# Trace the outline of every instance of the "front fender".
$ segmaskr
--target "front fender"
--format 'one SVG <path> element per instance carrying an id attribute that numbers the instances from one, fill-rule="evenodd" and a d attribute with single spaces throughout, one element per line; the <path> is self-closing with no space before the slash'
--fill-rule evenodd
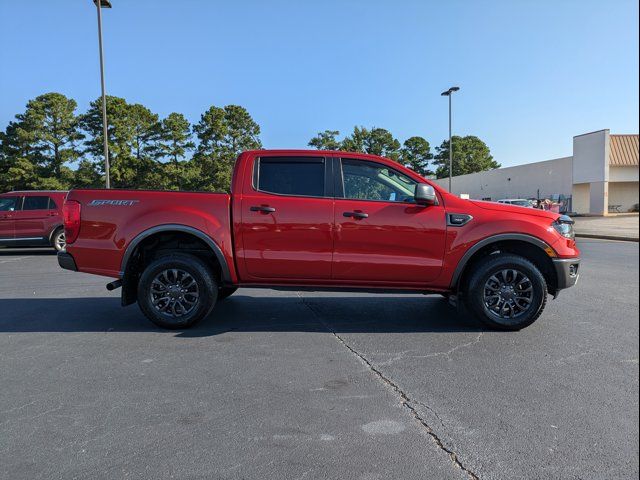
<path id="1" fill-rule="evenodd" d="M 551 224 L 551 220 L 534 217 L 510 215 L 506 217 L 498 212 L 490 212 L 482 211 L 478 218 L 461 227 L 449 226 L 447 230 L 447 253 L 445 257 L 445 267 L 443 271 L 442 286 L 455 289 L 465 267 L 474 254 L 490 244 L 502 241 L 521 241 L 534 245 L 544 251 L 557 255 L 554 246 L 560 239 Z"/>

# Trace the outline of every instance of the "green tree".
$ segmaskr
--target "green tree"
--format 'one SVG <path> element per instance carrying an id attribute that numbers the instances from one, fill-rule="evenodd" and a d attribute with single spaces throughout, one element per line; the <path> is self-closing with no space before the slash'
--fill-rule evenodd
<path id="1" fill-rule="evenodd" d="M 355 126 L 353 130 L 352 134 L 346 137 L 342 140 L 340 148 L 345 151 L 358 152 L 366 153 L 365 148 L 365 140 L 368 136 L 369 132 L 366 128 L 362 127 Z"/>
<path id="2" fill-rule="evenodd" d="M 157 114 L 153 113 L 146 107 L 140 104 L 133 104 L 128 106 L 128 118 L 132 132 L 131 150 L 132 154 L 137 160 L 141 161 L 147 158 L 153 157 L 156 151 L 156 141 L 158 140 L 160 128 L 159 118 Z"/>
<path id="3" fill-rule="evenodd" d="M 10 121 L 4 132 L 0 132 L 0 155 L 8 161 L 19 158 L 29 158 L 34 156 L 35 150 L 32 148 L 33 142 L 29 137 L 28 133 L 21 122 Z"/>
<path id="4" fill-rule="evenodd" d="M 313 147 L 319 150 L 341 150 L 341 143 L 336 137 L 341 133 L 336 130 L 326 130 L 323 132 L 319 132 L 317 136 L 312 138 L 307 145 Z"/>
<path id="5" fill-rule="evenodd" d="M 104 179 L 99 173 L 98 169 L 95 163 L 87 159 L 83 159 L 79 163 L 76 170 L 74 171 L 73 186 L 75 188 L 100 188 L 104 183 Z"/>
<path id="6" fill-rule="evenodd" d="M 78 127 L 78 119 L 74 113 L 77 106 L 76 101 L 61 94 L 52 92 L 41 95 L 28 102 L 25 112 L 16 116 L 19 123 L 18 134 L 23 142 L 29 145 L 30 160 L 42 167 L 44 176 L 52 176 L 60 179 L 62 166 L 78 158 L 77 142 L 83 137 Z"/>
<path id="7" fill-rule="evenodd" d="M 17 189 L 33 188 L 30 185 L 37 182 L 36 166 L 28 159 L 30 152 L 30 142 L 26 142 L 24 136 L 20 134 L 21 125 L 17 122 L 11 121 L 7 126 L 4 132 L 0 132 L 0 192 Z"/>
<path id="8" fill-rule="evenodd" d="M 424 176 L 430 175 L 433 173 L 429 169 L 429 161 L 434 157 L 430 150 L 430 143 L 425 139 L 418 136 L 412 136 L 404 142 L 400 153 L 401 163 L 407 167 Z"/>
<path id="9" fill-rule="evenodd" d="M 364 138 L 364 152 L 371 154 L 386 157 L 397 161 L 400 156 L 400 150 L 401 144 L 388 130 L 381 128 L 373 128 Z"/>
<path id="10" fill-rule="evenodd" d="M 112 96 L 106 96 L 106 108 L 108 121 L 107 138 L 109 152 L 110 170 L 110 177 L 113 187 L 132 187 L 135 176 L 135 171 L 131 162 L 129 145 L 133 140 L 133 133 L 128 125 L 128 105 L 124 98 Z M 104 174 L 103 138 L 102 99 L 98 98 L 91 103 L 87 112 L 81 116 L 80 122 L 83 130 L 87 132 L 87 138 L 85 142 L 85 152 L 95 157 L 99 173 Z"/>
<path id="11" fill-rule="evenodd" d="M 65 165 L 78 158 L 77 142 L 83 137 L 78 128 L 78 120 L 75 114 L 76 102 L 58 93 L 46 93 L 29 101 L 24 112 L 16 115 L 16 120 L 9 122 L 4 132 L 0 132 L 0 189 L 5 190 L 25 188 L 32 189 L 46 188 L 59 189 L 67 188 L 73 176 Z"/>
<path id="12" fill-rule="evenodd" d="M 259 139 L 260 127 L 252 118 L 245 108 L 234 105 L 228 105 L 223 108 L 212 106 L 202 115 L 200 121 L 192 128 L 200 141 L 193 159 L 194 164 L 192 173 L 199 171 L 199 177 L 194 178 L 197 184 L 195 189 L 229 191 L 233 166 L 236 157 L 242 151 L 261 148 L 261 143 Z"/>
<path id="13" fill-rule="evenodd" d="M 153 174 L 156 168 L 154 162 L 157 149 L 155 145 L 159 128 L 158 123 L 158 116 L 145 107 L 139 104 L 129 105 L 124 98 L 107 96 L 106 102 L 108 122 L 107 140 L 109 148 L 110 174 L 112 185 L 117 188 L 153 188 L 157 186 L 150 180 L 156 178 Z M 89 109 L 81 118 L 80 122 L 88 137 L 85 143 L 85 152 L 90 154 L 96 159 L 100 174 L 104 173 L 102 111 L 102 102 L 100 98 L 90 103 Z"/>
<path id="14" fill-rule="evenodd" d="M 133 181 L 136 188 L 159 188 L 157 175 L 158 169 L 156 162 L 158 155 L 158 150 L 157 143 L 159 139 L 161 127 L 158 115 L 152 112 L 146 107 L 140 104 L 133 104 L 128 106 L 128 116 L 132 133 L 132 141 L 130 145 L 133 167 L 136 173 Z"/>
<path id="15" fill-rule="evenodd" d="M 335 138 L 339 135 L 339 131 L 329 130 L 321 132 L 310 140 L 308 144 L 318 149 L 335 150 L 342 150 L 346 151 L 367 153 L 386 157 L 398 161 L 401 155 L 401 144 L 388 130 L 381 128 L 373 128 L 370 130 L 364 127 L 355 126 L 352 133 L 340 141 Z"/>
<path id="16" fill-rule="evenodd" d="M 174 179 L 166 188 L 171 188 L 180 189 L 182 183 L 181 179 L 185 171 L 186 166 L 181 164 L 181 161 L 185 156 L 187 152 L 195 148 L 195 144 L 191 139 L 191 126 L 189 122 L 182 114 L 174 112 L 168 115 L 160 124 L 159 138 L 157 143 L 159 152 L 163 157 L 167 158 L 172 162 L 172 166 L 165 166 L 164 170 L 168 178 Z"/>
<path id="17" fill-rule="evenodd" d="M 40 187 L 40 178 L 36 170 L 36 166 L 27 159 L 23 157 L 11 158 L 4 157 L 0 159 L 0 192 L 13 190 L 36 189 Z"/>
<path id="18" fill-rule="evenodd" d="M 473 173 L 500 168 L 501 165 L 494 160 L 487 145 L 476 136 L 464 136 L 466 137 L 452 136 L 453 150 L 453 176 L 463 175 Z M 433 163 L 437 166 L 436 173 L 438 178 L 444 178 L 449 176 L 449 141 L 445 139 L 439 147 L 436 147 L 437 152 Z"/>

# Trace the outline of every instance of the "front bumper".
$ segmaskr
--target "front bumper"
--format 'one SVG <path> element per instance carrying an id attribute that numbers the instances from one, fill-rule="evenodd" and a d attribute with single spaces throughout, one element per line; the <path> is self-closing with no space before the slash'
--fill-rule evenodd
<path id="1" fill-rule="evenodd" d="M 559 259 L 557 258 L 552 260 L 556 271 L 557 281 L 557 290 L 560 290 L 572 287 L 576 284 L 579 278 L 579 274 L 580 258 Z"/>
<path id="2" fill-rule="evenodd" d="M 59 251 L 57 255 L 59 266 L 65 269 L 73 271 L 78 271 L 76 266 L 75 261 L 72 255 L 64 251 Z"/>

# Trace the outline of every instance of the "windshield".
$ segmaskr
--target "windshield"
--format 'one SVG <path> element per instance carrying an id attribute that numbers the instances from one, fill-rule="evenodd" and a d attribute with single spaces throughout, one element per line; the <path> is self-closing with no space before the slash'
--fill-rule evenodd
<path id="1" fill-rule="evenodd" d="M 519 206 L 528 207 L 531 205 L 531 202 L 527 200 L 520 200 L 516 201 L 512 201 L 511 204 Z"/>

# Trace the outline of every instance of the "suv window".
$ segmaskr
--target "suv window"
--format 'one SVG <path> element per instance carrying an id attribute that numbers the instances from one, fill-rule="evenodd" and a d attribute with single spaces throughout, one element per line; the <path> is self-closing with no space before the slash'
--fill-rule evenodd
<path id="1" fill-rule="evenodd" d="M 325 159 L 317 157 L 261 157 L 258 162 L 257 178 L 255 182 L 257 189 L 264 192 L 288 195 L 294 195 L 320 197 L 325 195 Z"/>
<path id="2" fill-rule="evenodd" d="M 49 208 L 49 196 L 25 196 L 23 203 L 22 210 L 45 210 Z"/>
<path id="3" fill-rule="evenodd" d="M 361 160 L 341 159 L 344 188 L 344 197 L 348 199 L 370 200 L 396 202 L 414 202 L 415 187 L 417 182 L 391 168 L 381 164 Z"/>
<path id="4" fill-rule="evenodd" d="M 19 197 L 0 197 L 0 211 L 12 211 L 16 209 L 17 199 Z"/>

